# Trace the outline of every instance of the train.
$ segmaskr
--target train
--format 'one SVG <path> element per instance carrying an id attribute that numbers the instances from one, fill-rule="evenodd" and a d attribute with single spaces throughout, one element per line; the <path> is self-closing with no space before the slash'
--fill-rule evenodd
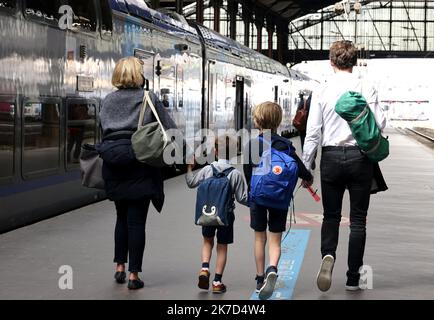
<path id="1" fill-rule="evenodd" d="M 153 10 L 140 0 L 0 0 L 0 234 L 104 199 L 104 191 L 82 187 L 80 182 L 79 157 L 80 146 L 85 143 L 96 144 L 101 138 L 98 116 L 102 99 L 113 90 L 111 78 L 116 61 L 125 56 L 135 56 L 144 61 L 144 73 L 150 88 L 160 98 L 177 125 L 187 136 L 202 128 L 217 129 L 251 129 L 251 110 L 258 103 L 269 100 L 280 103 L 284 115 L 281 130 L 293 131 L 291 122 L 296 106 L 295 83 L 307 80 L 302 75 L 261 54 L 194 22 L 187 22 L 184 17 L 172 12 Z"/>

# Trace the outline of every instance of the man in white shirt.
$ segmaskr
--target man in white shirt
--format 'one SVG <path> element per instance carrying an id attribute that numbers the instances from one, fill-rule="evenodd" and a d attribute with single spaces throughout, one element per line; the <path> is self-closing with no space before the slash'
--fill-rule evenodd
<path id="1" fill-rule="evenodd" d="M 386 120 L 378 103 L 377 91 L 371 87 L 363 87 L 360 79 L 352 73 L 353 67 L 357 62 L 357 48 L 349 41 L 337 41 L 330 47 L 330 61 L 335 73 L 328 81 L 317 90 L 312 98 L 303 155 L 303 162 L 307 168 L 311 170 L 315 152 L 321 143 L 322 148 L 321 167 L 321 185 L 323 200 L 324 215 L 321 232 L 321 251 L 323 259 L 317 279 L 317 285 L 321 291 L 327 291 L 331 285 L 332 272 L 336 256 L 341 216 L 343 194 L 347 188 L 350 194 L 350 233 L 348 257 L 348 265 L 346 290 L 358 290 L 360 277 L 359 270 L 363 263 L 363 258 L 366 239 L 366 221 L 373 175 L 373 164 L 361 153 L 346 121 L 335 112 L 335 105 L 339 98 L 347 91 L 362 92 L 375 116 L 378 127 L 383 130 L 386 124 Z M 305 182 L 303 186 L 309 186 L 312 182 Z"/>

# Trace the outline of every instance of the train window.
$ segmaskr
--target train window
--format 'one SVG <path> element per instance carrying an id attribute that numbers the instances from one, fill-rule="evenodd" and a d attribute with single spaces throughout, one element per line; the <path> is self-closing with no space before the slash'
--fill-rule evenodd
<path id="1" fill-rule="evenodd" d="M 149 81 L 149 89 L 153 89 L 154 87 L 153 79 L 154 75 L 154 55 L 148 52 L 144 51 L 140 49 L 135 49 L 134 52 L 134 56 L 138 58 L 143 61 L 143 70 L 145 78 Z"/>
<path id="2" fill-rule="evenodd" d="M 105 36 L 110 37 L 112 34 L 113 27 L 112 16 L 112 11 L 109 5 L 109 3 L 110 2 L 102 0 L 104 1 L 100 1 L 101 9 L 101 14 L 102 18 L 101 23 L 101 32 L 102 36 Z"/>
<path id="3" fill-rule="evenodd" d="M 93 104 L 89 104 L 85 102 L 75 102 L 73 103 L 68 103 L 67 112 L 67 125 L 66 157 L 67 167 L 76 166 L 79 162 L 79 158 L 81 147 L 83 143 L 95 144 L 96 140 L 96 106 Z"/>
<path id="4" fill-rule="evenodd" d="M 24 103 L 23 113 L 24 123 L 24 137 L 22 165 L 23 174 L 24 178 L 28 178 L 32 176 L 37 175 L 58 169 L 59 165 L 60 135 L 60 126 L 59 103 Z"/>
<path id="5" fill-rule="evenodd" d="M 173 65 L 162 62 L 161 66 L 160 85 L 160 98 L 164 106 L 171 109 L 174 107 L 175 97 L 175 68 Z"/>
<path id="6" fill-rule="evenodd" d="M 15 114 L 15 105 L 11 103 L 0 102 L 0 179 L 10 177 L 13 175 L 14 163 L 14 158 L 13 154 L 14 150 L 14 136 Z"/>
<path id="7" fill-rule="evenodd" d="M 95 6 L 93 1 L 83 0 L 74 0 L 69 2 L 69 4 L 73 10 L 74 14 L 73 24 L 73 28 L 77 28 L 86 31 L 92 31 L 90 32 L 96 31 L 97 22 Z M 104 0 L 100 2 L 105 2 Z"/>
<path id="8" fill-rule="evenodd" d="M 58 20 L 59 14 L 58 12 L 61 5 L 59 1 L 32 0 L 28 0 L 24 2 L 24 9 L 25 15 L 34 19 L 49 23 L 58 25 Z"/>

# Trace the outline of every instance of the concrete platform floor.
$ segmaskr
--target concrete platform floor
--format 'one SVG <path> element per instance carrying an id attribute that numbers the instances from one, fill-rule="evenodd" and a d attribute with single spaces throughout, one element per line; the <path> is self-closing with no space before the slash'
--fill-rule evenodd
<path id="1" fill-rule="evenodd" d="M 228 292 L 219 296 L 197 290 L 197 276 L 200 266 L 201 231 L 193 223 L 195 191 L 186 188 L 183 177 L 179 176 L 165 182 L 166 201 L 163 213 L 159 214 L 153 209 L 149 213 L 147 228 L 147 244 L 141 276 L 145 283 L 145 289 L 130 292 L 125 285 L 117 285 L 113 280 L 113 236 L 115 219 L 114 206 L 107 200 L 0 236 L 0 299 L 199 299 L 249 299 L 255 287 L 255 270 L 253 254 L 253 233 L 249 226 L 249 214 L 247 208 L 240 206 L 236 208 L 235 243 L 230 247 L 227 267 L 223 278 L 228 287 Z M 339 251 L 330 292 L 322 293 L 316 288 L 315 280 L 320 261 L 320 226 L 322 210 L 321 205 L 315 202 L 306 190 L 300 189 L 296 195 L 296 207 L 298 223 L 294 228 L 311 230 L 302 265 L 291 299 L 434 299 L 434 150 L 391 129 L 388 133 L 391 144 L 391 156 L 380 164 L 390 190 L 372 197 L 368 222 L 368 234 L 365 261 L 373 269 L 373 289 L 352 293 L 344 290 L 349 226 L 344 222 L 341 228 Z M 63 265 L 71 265 L 73 273 L 73 290 L 59 290 L 59 268 Z M 343 214 L 348 215 L 348 195 L 346 194 Z M 294 138 L 294 144 L 299 148 L 299 138 Z M 319 186 L 318 171 L 315 184 Z"/>

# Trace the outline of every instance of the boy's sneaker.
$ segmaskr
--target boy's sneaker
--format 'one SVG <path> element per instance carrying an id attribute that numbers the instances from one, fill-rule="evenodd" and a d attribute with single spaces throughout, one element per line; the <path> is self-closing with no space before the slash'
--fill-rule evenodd
<path id="1" fill-rule="evenodd" d="M 361 289 L 359 285 L 359 279 L 347 278 L 346 286 L 345 287 L 347 291 L 356 291 L 361 290 Z"/>
<path id="2" fill-rule="evenodd" d="M 265 280 L 263 286 L 260 288 L 259 293 L 259 299 L 264 300 L 268 299 L 272 296 L 277 279 L 278 275 L 277 274 L 277 268 L 273 266 L 267 267 Z"/>
<path id="3" fill-rule="evenodd" d="M 327 255 L 323 258 L 320 269 L 317 276 L 317 285 L 319 289 L 320 290 L 324 292 L 329 290 L 331 286 L 332 277 L 332 273 L 334 265 L 335 260 L 333 256 L 331 255 Z"/>
<path id="4" fill-rule="evenodd" d="M 226 287 L 222 282 L 218 281 L 219 282 L 213 281 L 212 286 L 212 291 L 214 294 L 218 294 L 225 293 L 226 291 Z"/>
<path id="5" fill-rule="evenodd" d="M 256 276 L 255 280 L 257 281 L 256 288 L 255 292 L 258 293 L 259 293 L 260 289 L 263 287 L 264 283 L 264 281 L 265 277 L 263 276 Z"/>
<path id="6" fill-rule="evenodd" d="M 209 270 L 203 269 L 202 268 L 199 275 L 199 279 L 198 286 L 200 289 L 207 290 L 209 289 L 209 278 L 210 274 Z"/>

